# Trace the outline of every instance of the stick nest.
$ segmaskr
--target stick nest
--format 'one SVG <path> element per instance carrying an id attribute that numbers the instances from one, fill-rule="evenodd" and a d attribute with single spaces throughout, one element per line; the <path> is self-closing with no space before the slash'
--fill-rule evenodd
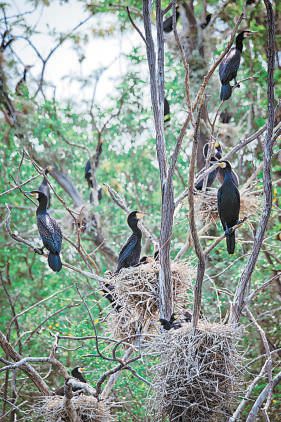
<path id="1" fill-rule="evenodd" d="M 219 217 L 217 206 L 217 189 L 213 188 L 210 188 L 204 192 L 198 190 L 195 195 L 195 208 L 197 213 L 204 222 L 217 221 Z M 253 191 L 253 187 L 242 187 L 240 190 L 240 219 L 254 215 L 261 209 L 261 199 L 260 195 Z"/>
<path id="2" fill-rule="evenodd" d="M 110 279 L 110 284 L 114 286 L 114 293 L 116 298 L 116 302 L 120 307 L 118 311 L 114 310 L 109 314 L 108 324 L 110 332 L 114 338 L 123 339 L 130 337 L 130 341 L 135 341 L 135 333 L 155 333 L 157 329 L 156 324 L 159 320 L 159 262 L 153 262 L 135 267 L 124 269 L 119 273 Z M 177 314 L 182 313 L 191 302 L 191 298 L 189 299 L 188 291 L 192 294 L 192 280 L 195 276 L 194 269 L 184 262 L 172 262 L 171 266 L 173 289 L 174 310 Z"/>
<path id="3" fill-rule="evenodd" d="M 153 368 L 154 376 L 153 386 L 154 392 L 150 405 L 154 413 L 153 420 L 158 421 L 162 420 L 166 417 L 173 421 L 190 422 L 198 422 L 225 421 L 237 397 L 241 371 L 241 359 L 236 347 L 239 336 L 238 332 L 228 325 L 212 324 L 201 320 L 194 335 L 191 323 L 185 323 L 180 329 L 167 331 L 157 338 L 150 347 L 153 353 L 160 354 L 160 362 Z"/>
<path id="4" fill-rule="evenodd" d="M 71 400 L 72 404 L 79 418 L 84 422 L 108 422 L 113 421 L 110 411 L 109 405 L 106 403 L 101 401 L 97 401 L 96 397 L 81 395 L 76 395 Z M 60 396 L 47 396 L 42 400 L 38 401 L 34 408 L 34 412 L 45 422 L 68 422 L 69 420 L 65 412 L 64 403 L 64 397 Z"/>

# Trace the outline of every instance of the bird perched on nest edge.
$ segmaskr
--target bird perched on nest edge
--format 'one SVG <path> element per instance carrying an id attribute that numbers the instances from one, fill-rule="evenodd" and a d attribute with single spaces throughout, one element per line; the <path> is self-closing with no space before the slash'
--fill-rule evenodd
<path id="1" fill-rule="evenodd" d="M 239 223 L 240 201 L 240 195 L 236 185 L 233 180 L 231 164 L 227 161 L 222 161 L 217 165 L 223 170 L 223 174 L 224 178 L 223 182 L 217 193 L 217 198 L 218 210 L 220 218 L 226 237 L 227 250 L 229 254 L 233 254 L 235 249 L 235 233 L 232 229 L 232 227 Z"/>
<path id="2" fill-rule="evenodd" d="M 127 223 L 133 232 L 133 233 L 129 238 L 126 243 L 122 248 L 119 255 L 118 259 L 118 263 L 116 273 L 118 273 L 122 268 L 126 268 L 137 265 L 139 263 L 141 251 L 141 243 L 142 233 L 138 226 L 138 221 L 144 217 L 144 213 L 138 211 L 134 211 L 129 214 L 127 219 Z"/>

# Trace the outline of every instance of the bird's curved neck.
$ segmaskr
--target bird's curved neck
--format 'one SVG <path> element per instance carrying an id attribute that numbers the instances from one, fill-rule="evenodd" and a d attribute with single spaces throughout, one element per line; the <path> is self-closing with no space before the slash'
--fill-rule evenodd
<path id="1" fill-rule="evenodd" d="M 135 234 L 139 237 L 143 236 L 142 235 L 142 233 L 138 226 L 138 222 L 136 221 L 132 221 L 134 222 L 130 222 L 129 225 L 129 226 L 133 232 Z"/>
<path id="2" fill-rule="evenodd" d="M 239 34 L 236 38 L 236 49 L 238 49 L 242 54 L 243 48 L 243 38 L 242 34 Z"/>
<path id="3" fill-rule="evenodd" d="M 224 174 L 224 181 L 232 181 L 232 170 L 230 169 L 225 169 Z"/>
<path id="4" fill-rule="evenodd" d="M 38 214 L 42 214 L 46 213 L 47 205 L 47 197 L 45 197 L 41 199 L 38 206 L 36 213 L 38 216 Z"/>

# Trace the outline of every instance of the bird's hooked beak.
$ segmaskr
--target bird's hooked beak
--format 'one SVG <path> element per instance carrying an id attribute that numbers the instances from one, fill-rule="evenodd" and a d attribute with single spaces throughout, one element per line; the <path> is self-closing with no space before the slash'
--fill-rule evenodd
<path id="1" fill-rule="evenodd" d="M 245 31 L 244 36 L 245 37 L 247 38 L 248 37 L 254 36 L 258 31 Z"/>
<path id="2" fill-rule="evenodd" d="M 136 214 L 136 218 L 140 220 L 141 219 L 145 216 L 145 213 L 143 212 L 137 212 Z"/>
<path id="3" fill-rule="evenodd" d="M 35 197 L 37 200 L 39 197 L 39 193 L 34 191 L 30 191 L 29 193 L 29 191 L 25 191 L 24 193 L 29 196 Z"/>
<path id="4" fill-rule="evenodd" d="M 215 148 L 220 148 L 220 143 L 216 142 L 215 144 Z"/>
<path id="5" fill-rule="evenodd" d="M 219 162 L 218 165 L 220 168 L 226 168 L 226 163 L 224 162 Z"/>
<path id="6" fill-rule="evenodd" d="M 85 370 L 85 368 L 83 367 L 79 367 L 78 370 L 80 372 L 84 372 Z"/>

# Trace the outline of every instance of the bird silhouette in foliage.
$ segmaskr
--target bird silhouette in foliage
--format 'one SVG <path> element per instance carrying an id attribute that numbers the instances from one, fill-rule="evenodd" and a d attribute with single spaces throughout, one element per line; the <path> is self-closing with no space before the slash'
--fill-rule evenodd
<path id="1" fill-rule="evenodd" d="M 48 259 L 49 267 L 55 272 L 59 272 L 62 267 L 60 256 L 61 247 L 62 243 L 62 233 L 60 228 L 58 224 L 55 219 L 51 218 L 47 211 L 47 205 L 48 201 L 47 197 L 43 192 L 37 191 L 32 191 L 30 192 L 26 192 L 27 194 L 36 198 L 39 203 L 38 207 L 36 211 L 37 221 L 38 230 L 43 243 L 43 248 L 36 250 L 36 252 L 43 253 L 44 246 L 49 252 Z"/>
<path id="2" fill-rule="evenodd" d="M 236 185 L 233 180 L 231 164 L 227 161 L 221 161 L 218 165 L 223 171 L 223 182 L 217 193 L 217 199 L 218 211 L 219 215 L 226 237 L 227 250 L 229 254 L 233 254 L 235 250 L 235 233 L 232 229 L 232 227 L 239 223 L 240 201 L 240 195 Z"/>
<path id="3" fill-rule="evenodd" d="M 87 382 L 82 373 L 85 369 L 82 367 L 75 367 L 71 372 L 72 377 L 74 378 L 82 383 L 87 383 Z M 64 396 L 64 386 L 60 387 L 55 391 L 56 396 L 57 395 Z M 72 387 L 72 391 L 75 392 L 80 391 L 82 387 L 73 385 Z"/>
<path id="4" fill-rule="evenodd" d="M 169 16 L 163 23 L 163 30 L 165 33 L 169 33 L 173 31 L 173 16 Z M 176 6 L 176 22 L 177 22 L 180 15 L 178 6 L 177 8 Z"/>
<path id="5" fill-rule="evenodd" d="M 134 211 L 129 214 L 127 219 L 127 223 L 133 232 L 121 250 L 118 259 L 118 263 L 116 271 L 117 274 L 122 268 L 127 268 L 139 264 L 140 257 L 141 251 L 141 243 L 142 233 L 138 226 L 138 221 L 144 217 L 144 213 L 138 211 Z"/>
<path id="6" fill-rule="evenodd" d="M 215 144 L 215 148 L 214 155 L 211 156 L 210 159 L 209 167 L 213 166 L 214 162 L 215 163 L 222 158 L 222 148 L 220 144 L 221 143 L 216 142 Z M 217 175 L 218 171 L 218 167 L 211 172 L 207 175 L 208 179 L 207 180 L 207 187 L 211 187 Z M 209 145 L 210 144 L 206 143 L 203 148 L 203 155 L 206 161 L 208 155 L 209 149 Z M 197 182 L 195 186 L 196 190 L 202 190 L 203 186 L 204 178 Z"/>
<path id="7" fill-rule="evenodd" d="M 232 92 L 232 88 L 229 83 L 234 79 L 236 85 L 237 83 L 236 79 L 238 70 L 240 65 L 241 57 L 243 49 L 243 40 L 253 35 L 253 31 L 245 30 L 237 34 L 236 40 L 236 44 L 226 55 L 222 61 L 219 67 L 219 74 L 221 85 L 220 100 L 224 101 L 228 100 L 231 96 Z"/>

